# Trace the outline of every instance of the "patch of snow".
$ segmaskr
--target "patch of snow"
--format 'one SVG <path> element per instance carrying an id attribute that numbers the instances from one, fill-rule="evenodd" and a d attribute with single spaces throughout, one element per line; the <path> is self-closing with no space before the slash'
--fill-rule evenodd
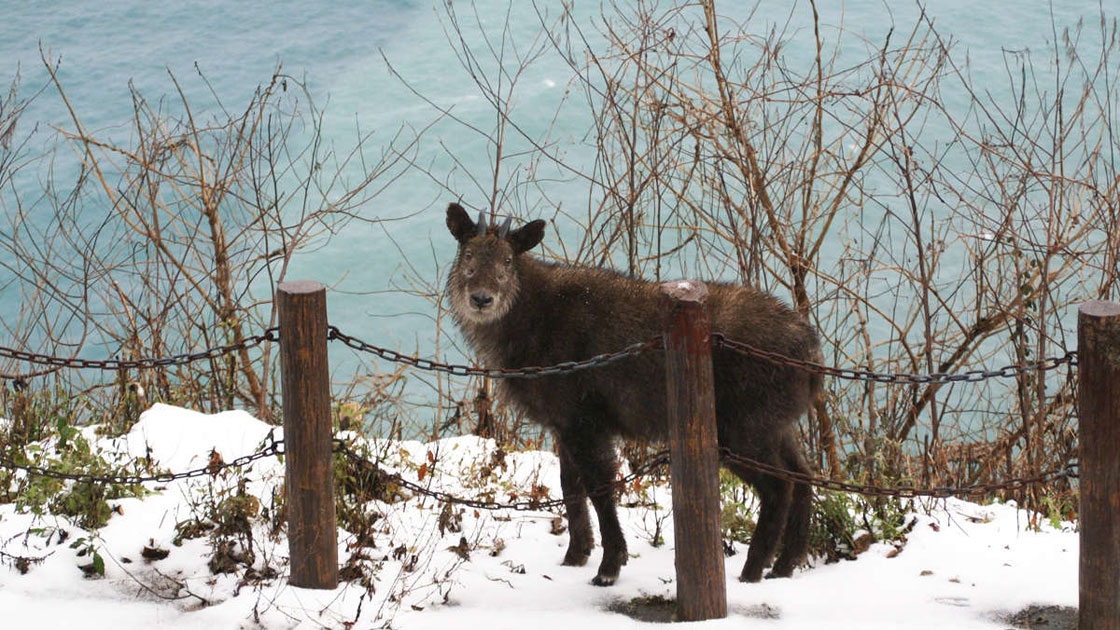
<path id="1" fill-rule="evenodd" d="M 163 467 L 173 472 L 180 472 L 204 466 L 209 462 L 211 450 L 216 451 L 226 462 L 256 452 L 271 433 L 275 433 L 277 439 L 282 439 L 282 428 L 268 425 L 242 410 L 227 411 L 215 414 L 207 414 L 159 403 L 143 413 L 125 439 L 125 450 L 132 458 L 152 457 Z"/>
<path id="2" fill-rule="evenodd" d="M 419 496 L 399 503 L 370 503 L 382 516 L 369 534 L 375 546 L 363 550 L 376 568 L 372 593 L 354 581 L 325 592 L 287 586 L 287 541 L 282 532 L 273 537 L 262 524 L 254 536 L 258 563 L 278 568 L 280 578 L 242 584 L 242 574 L 211 575 L 207 565 L 211 548 L 204 537 L 174 546 L 175 524 L 193 516 L 208 497 L 235 491 L 239 478 L 231 475 L 147 485 L 156 491 L 142 498 L 113 501 L 119 512 L 95 535 L 75 527 L 64 518 L 19 513 L 12 504 L 0 506 L 0 550 L 9 555 L 44 559 L 23 575 L 12 568 L 0 567 L 0 606 L 8 628 L 108 630 L 135 628 L 215 629 L 236 628 L 290 629 L 391 627 L 406 630 L 445 630 L 449 627 L 498 629 L 644 628 L 649 626 L 610 610 L 611 605 L 634 597 L 675 596 L 670 490 L 655 486 L 652 496 L 658 507 L 620 508 L 631 557 L 615 587 L 592 587 L 599 548 L 585 567 L 560 566 L 568 535 L 554 533 L 555 512 L 453 510 L 460 517 L 459 531 L 438 531 L 441 504 Z M 1071 525 L 1028 530 L 1026 513 L 1011 505 L 982 505 L 950 499 L 930 503 L 912 517 L 917 522 L 900 554 L 889 544 L 876 544 L 854 561 L 813 565 L 788 578 L 747 585 L 736 581 L 746 550 L 726 559 L 729 618 L 698 623 L 697 628 L 830 629 L 1001 629 L 999 616 L 1032 604 L 1077 606 L 1078 537 Z M 533 486 L 553 497 L 559 496 L 558 464 L 551 452 L 497 453 L 493 441 L 463 436 L 429 443 L 370 440 L 370 447 L 384 466 L 420 483 L 461 496 L 526 497 Z M 240 411 L 209 415 L 157 404 L 121 439 L 100 441 L 99 447 L 157 459 L 161 467 L 177 472 L 205 465 L 214 449 L 227 461 L 256 451 L 276 429 Z M 246 489 L 266 507 L 282 486 L 283 464 L 268 457 L 245 471 Z M 85 579 L 76 566 L 85 561 L 69 543 L 93 535 L 107 566 L 104 579 Z M 354 552 L 355 534 L 339 530 L 339 558 L 344 564 Z M 149 563 L 139 553 L 149 544 L 171 551 L 166 559 Z M 660 519 L 665 545 L 650 545 Z M 466 539 L 469 560 L 453 550 Z M 68 540 L 58 543 L 58 530 L 70 532 Z"/>

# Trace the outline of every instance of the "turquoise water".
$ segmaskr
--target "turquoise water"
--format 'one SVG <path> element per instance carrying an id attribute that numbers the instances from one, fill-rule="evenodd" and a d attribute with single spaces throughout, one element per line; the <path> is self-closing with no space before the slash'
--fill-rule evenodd
<path id="1" fill-rule="evenodd" d="M 447 36 L 448 14 L 442 5 L 421 2 L 305 3 L 208 1 L 170 4 L 135 1 L 88 3 L 71 0 L 49 3 L 5 3 L 0 21 L 0 81 L 21 74 L 24 97 L 48 82 L 39 51 L 59 66 L 59 77 L 85 126 L 111 139 L 128 140 L 131 111 L 130 82 L 151 101 L 178 98 L 168 72 L 178 79 L 189 101 L 217 109 L 216 100 L 236 111 L 281 63 L 285 73 L 305 79 L 309 93 L 324 113 L 324 138 L 342 152 L 353 146 L 360 132 L 374 131 L 373 150 L 400 129 L 422 129 L 436 121 L 439 113 L 412 92 L 422 92 L 467 124 L 445 119 L 433 124 L 413 158 L 428 171 L 408 170 L 358 210 L 363 219 L 399 219 L 384 223 L 355 222 L 328 241 L 295 258 L 289 277 L 315 279 L 331 285 L 331 321 L 353 334 L 381 344 L 429 354 L 434 346 L 433 306 L 427 300 L 391 292 L 416 278 L 436 280 L 453 255 L 443 224 L 443 209 L 456 191 L 475 207 L 484 206 L 492 159 L 488 143 L 467 125 L 492 130 L 495 116 L 460 63 Z M 1009 52 L 1027 52 L 1043 62 L 1051 55 L 1064 27 L 1097 20 L 1101 5 L 1089 0 L 1055 3 L 948 1 L 926 7 L 941 34 L 951 37 L 975 80 L 997 99 L 1006 97 L 1009 77 L 1003 60 Z M 551 127 L 551 139 L 572 144 L 567 157 L 577 161 L 588 154 L 591 111 L 567 93 L 572 71 L 556 54 L 545 54 L 518 79 L 513 117 L 531 136 Z M 840 59 L 862 60 L 893 24 L 906 33 L 918 13 L 913 3 L 859 2 L 819 3 L 827 41 L 840 27 L 858 37 L 845 37 Z M 512 40 L 531 40 L 539 31 L 539 17 L 531 4 L 483 0 L 474 4 L 454 3 L 468 41 L 479 46 L 483 37 L 499 38 L 508 7 Z M 753 9 L 752 30 L 786 29 L 785 53 L 794 59 L 811 55 L 809 5 L 773 1 L 742 9 L 738 3 L 717 3 L 719 8 L 741 16 Z M 70 127 L 69 117 L 53 89 L 48 86 L 20 118 L 17 139 L 33 133 L 32 144 L 50 140 L 50 126 Z M 585 183 L 548 171 L 538 184 L 553 202 L 576 208 L 588 203 Z M 532 176 L 516 157 L 511 164 L 513 207 L 534 211 Z M 601 4 L 576 2 L 574 11 L 593 45 Z M 19 307 L 10 290 L 10 272 L 0 269 L 0 315 L 9 316 Z M 52 168 L 61 175 L 76 168 L 72 151 L 62 150 Z M 38 165 L 24 185 L 33 185 L 47 165 Z M 409 83 L 395 78 L 385 60 Z M 526 146 L 514 137 L 511 149 Z"/>
<path id="2" fill-rule="evenodd" d="M 225 107 L 237 112 L 282 63 L 282 71 L 304 81 L 318 108 L 324 112 L 324 139 L 343 155 L 354 147 L 358 133 L 376 132 L 367 149 L 373 153 L 400 128 L 417 129 L 430 125 L 439 115 L 412 93 L 413 89 L 429 94 L 461 118 L 484 125 L 493 117 L 451 52 L 444 30 L 449 17 L 441 7 L 425 3 L 391 1 L 311 6 L 303 2 L 235 3 L 212 1 L 163 7 L 149 2 L 111 2 L 92 12 L 84 2 L 9 3 L 0 22 L 0 75 L 6 82 L 19 73 L 23 98 L 46 86 L 20 118 L 16 141 L 32 135 L 31 149 L 54 140 L 51 127 L 72 130 L 70 118 L 43 66 L 42 56 L 58 66 L 58 76 L 84 127 L 105 140 L 128 143 L 132 113 L 131 84 L 150 101 L 164 99 L 172 110 L 178 99 L 172 74 L 195 109 Z M 400 282 L 400 254 L 386 232 L 386 228 L 423 276 L 435 277 L 437 265 L 446 261 L 446 251 L 430 256 L 432 242 L 443 245 L 442 210 L 453 196 L 433 184 L 427 174 L 407 173 L 358 213 L 365 219 L 412 218 L 384 226 L 356 222 L 326 244 L 296 258 L 289 278 L 312 278 L 331 285 L 331 321 L 388 345 L 429 346 L 423 331 L 431 325 L 426 301 L 351 295 L 388 289 Z M 455 123 L 435 126 L 416 161 L 444 170 L 451 188 L 459 189 L 458 181 L 481 177 L 489 162 L 484 142 Z M 520 109 L 530 108 L 567 80 L 565 76 L 547 77 L 544 68 L 524 78 Z M 48 169 L 61 181 L 76 172 L 77 159 L 64 149 L 54 164 L 23 170 L 22 190 L 32 191 Z M 535 26 L 536 15 L 515 14 L 514 32 Z M 439 145 L 446 142 L 471 174 L 456 169 Z M 1 314 L 11 317 L 19 303 L 5 294 Z M 410 82 L 407 87 L 390 72 L 386 59 Z M 480 12 L 500 7 L 501 3 L 482 4 Z M 361 177 L 360 169 L 350 169 L 350 177 Z M 542 102 L 539 110 L 548 111 L 552 103 Z M 0 287 L 11 279 L 0 276 Z"/>

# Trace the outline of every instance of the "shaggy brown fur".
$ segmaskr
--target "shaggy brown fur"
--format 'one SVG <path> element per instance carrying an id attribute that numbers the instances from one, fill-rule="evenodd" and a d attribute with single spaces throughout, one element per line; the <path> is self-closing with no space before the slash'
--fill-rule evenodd
<path id="1" fill-rule="evenodd" d="M 447 209 L 447 226 L 460 245 L 446 288 L 454 318 L 478 355 L 489 367 L 539 366 L 584 359 L 653 338 L 662 332 L 658 285 L 600 269 L 547 263 L 524 254 L 542 240 L 545 223 L 538 220 L 510 232 L 509 226 L 480 228 L 457 203 Z M 505 379 L 500 392 L 530 418 L 551 430 L 560 459 L 562 490 L 567 511 L 570 538 L 564 565 L 585 565 L 594 544 L 586 502 L 588 497 L 597 511 L 604 554 L 594 584 L 612 585 L 628 555 L 617 517 L 615 492 L 607 490 L 616 475 L 615 437 L 663 440 L 666 434 L 666 398 L 663 353 L 648 352 L 605 367 L 534 380 Z M 819 385 L 818 377 L 716 348 L 713 355 L 718 432 L 721 448 L 788 469 L 808 473 L 799 440 L 798 418 L 807 411 Z M 711 283 L 708 302 L 713 332 L 791 357 L 819 361 L 819 344 L 815 330 L 776 298 L 749 287 Z M 758 581 L 781 545 L 783 551 L 772 568 L 775 576 L 789 576 L 807 552 L 811 488 L 754 472 L 728 461 L 724 465 L 758 490 L 761 512 L 741 576 L 744 581 Z"/>

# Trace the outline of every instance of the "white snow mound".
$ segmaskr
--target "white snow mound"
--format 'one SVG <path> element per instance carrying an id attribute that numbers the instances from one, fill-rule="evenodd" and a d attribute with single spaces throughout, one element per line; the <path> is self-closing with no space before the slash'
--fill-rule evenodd
<path id="1" fill-rule="evenodd" d="M 131 457 L 153 457 L 159 466 L 175 473 L 202 467 L 209 463 L 211 451 L 216 451 L 225 462 L 257 452 L 272 431 L 277 439 L 282 439 L 282 429 L 265 423 L 241 410 L 227 411 L 215 414 L 208 414 L 158 403 L 142 414 L 138 422 L 125 438 L 127 451 Z"/>

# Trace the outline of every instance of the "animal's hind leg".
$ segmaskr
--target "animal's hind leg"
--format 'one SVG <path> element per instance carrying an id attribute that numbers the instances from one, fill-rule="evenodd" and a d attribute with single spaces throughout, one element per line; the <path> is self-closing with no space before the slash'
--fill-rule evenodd
<path id="1" fill-rule="evenodd" d="M 792 492 L 792 499 L 782 539 L 782 552 L 774 566 L 772 573 L 774 577 L 789 577 L 798 564 L 804 561 L 808 550 L 810 522 L 812 506 L 812 488 L 807 484 L 795 483 Z M 783 444 L 782 459 L 786 468 L 794 472 L 810 475 L 811 471 L 805 461 L 800 449 L 793 439 Z"/>
<path id="2" fill-rule="evenodd" d="M 774 477 L 754 472 L 740 464 L 728 462 L 727 467 L 739 477 L 752 483 L 759 497 L 760 503 L 759 517 L 750 543 L 746 561 L 740 577 L 741 582 L 755 582 L 761 580 L 764 568 L 773 561 L 786 524 L 792 498 L 792 484 Z"/>
<path id="3" fill-rule="evenodd" d="M 554 441 L 556 445 L 560 462 L 560 475 L 563 498 L 566 509 L 569 533 L 569 545 L 563 561 L 564 566 L 583 566 L 587 561 L 593 546 L 593 537 L 587 504 L 587 494 L 577 466 L 560 435 L 554 433 Z"/>
<path id="4" fill-rule="evenodd" d="M 612 442 L 597 432 L 584 429 L 567 432 L 563 439 L 571 459 L 575 463 L 584 487 L 596 511 L 598 517 L 603 555 L 597 574 L 592 581 L 594 585 L 605 586 L 614 584 L 618 577 L 621 567 L 627 560 L 627 547 L 618 518 L 616 503 L 616 490 L 613 483 L 617 470 L 617 461 Z"/>

